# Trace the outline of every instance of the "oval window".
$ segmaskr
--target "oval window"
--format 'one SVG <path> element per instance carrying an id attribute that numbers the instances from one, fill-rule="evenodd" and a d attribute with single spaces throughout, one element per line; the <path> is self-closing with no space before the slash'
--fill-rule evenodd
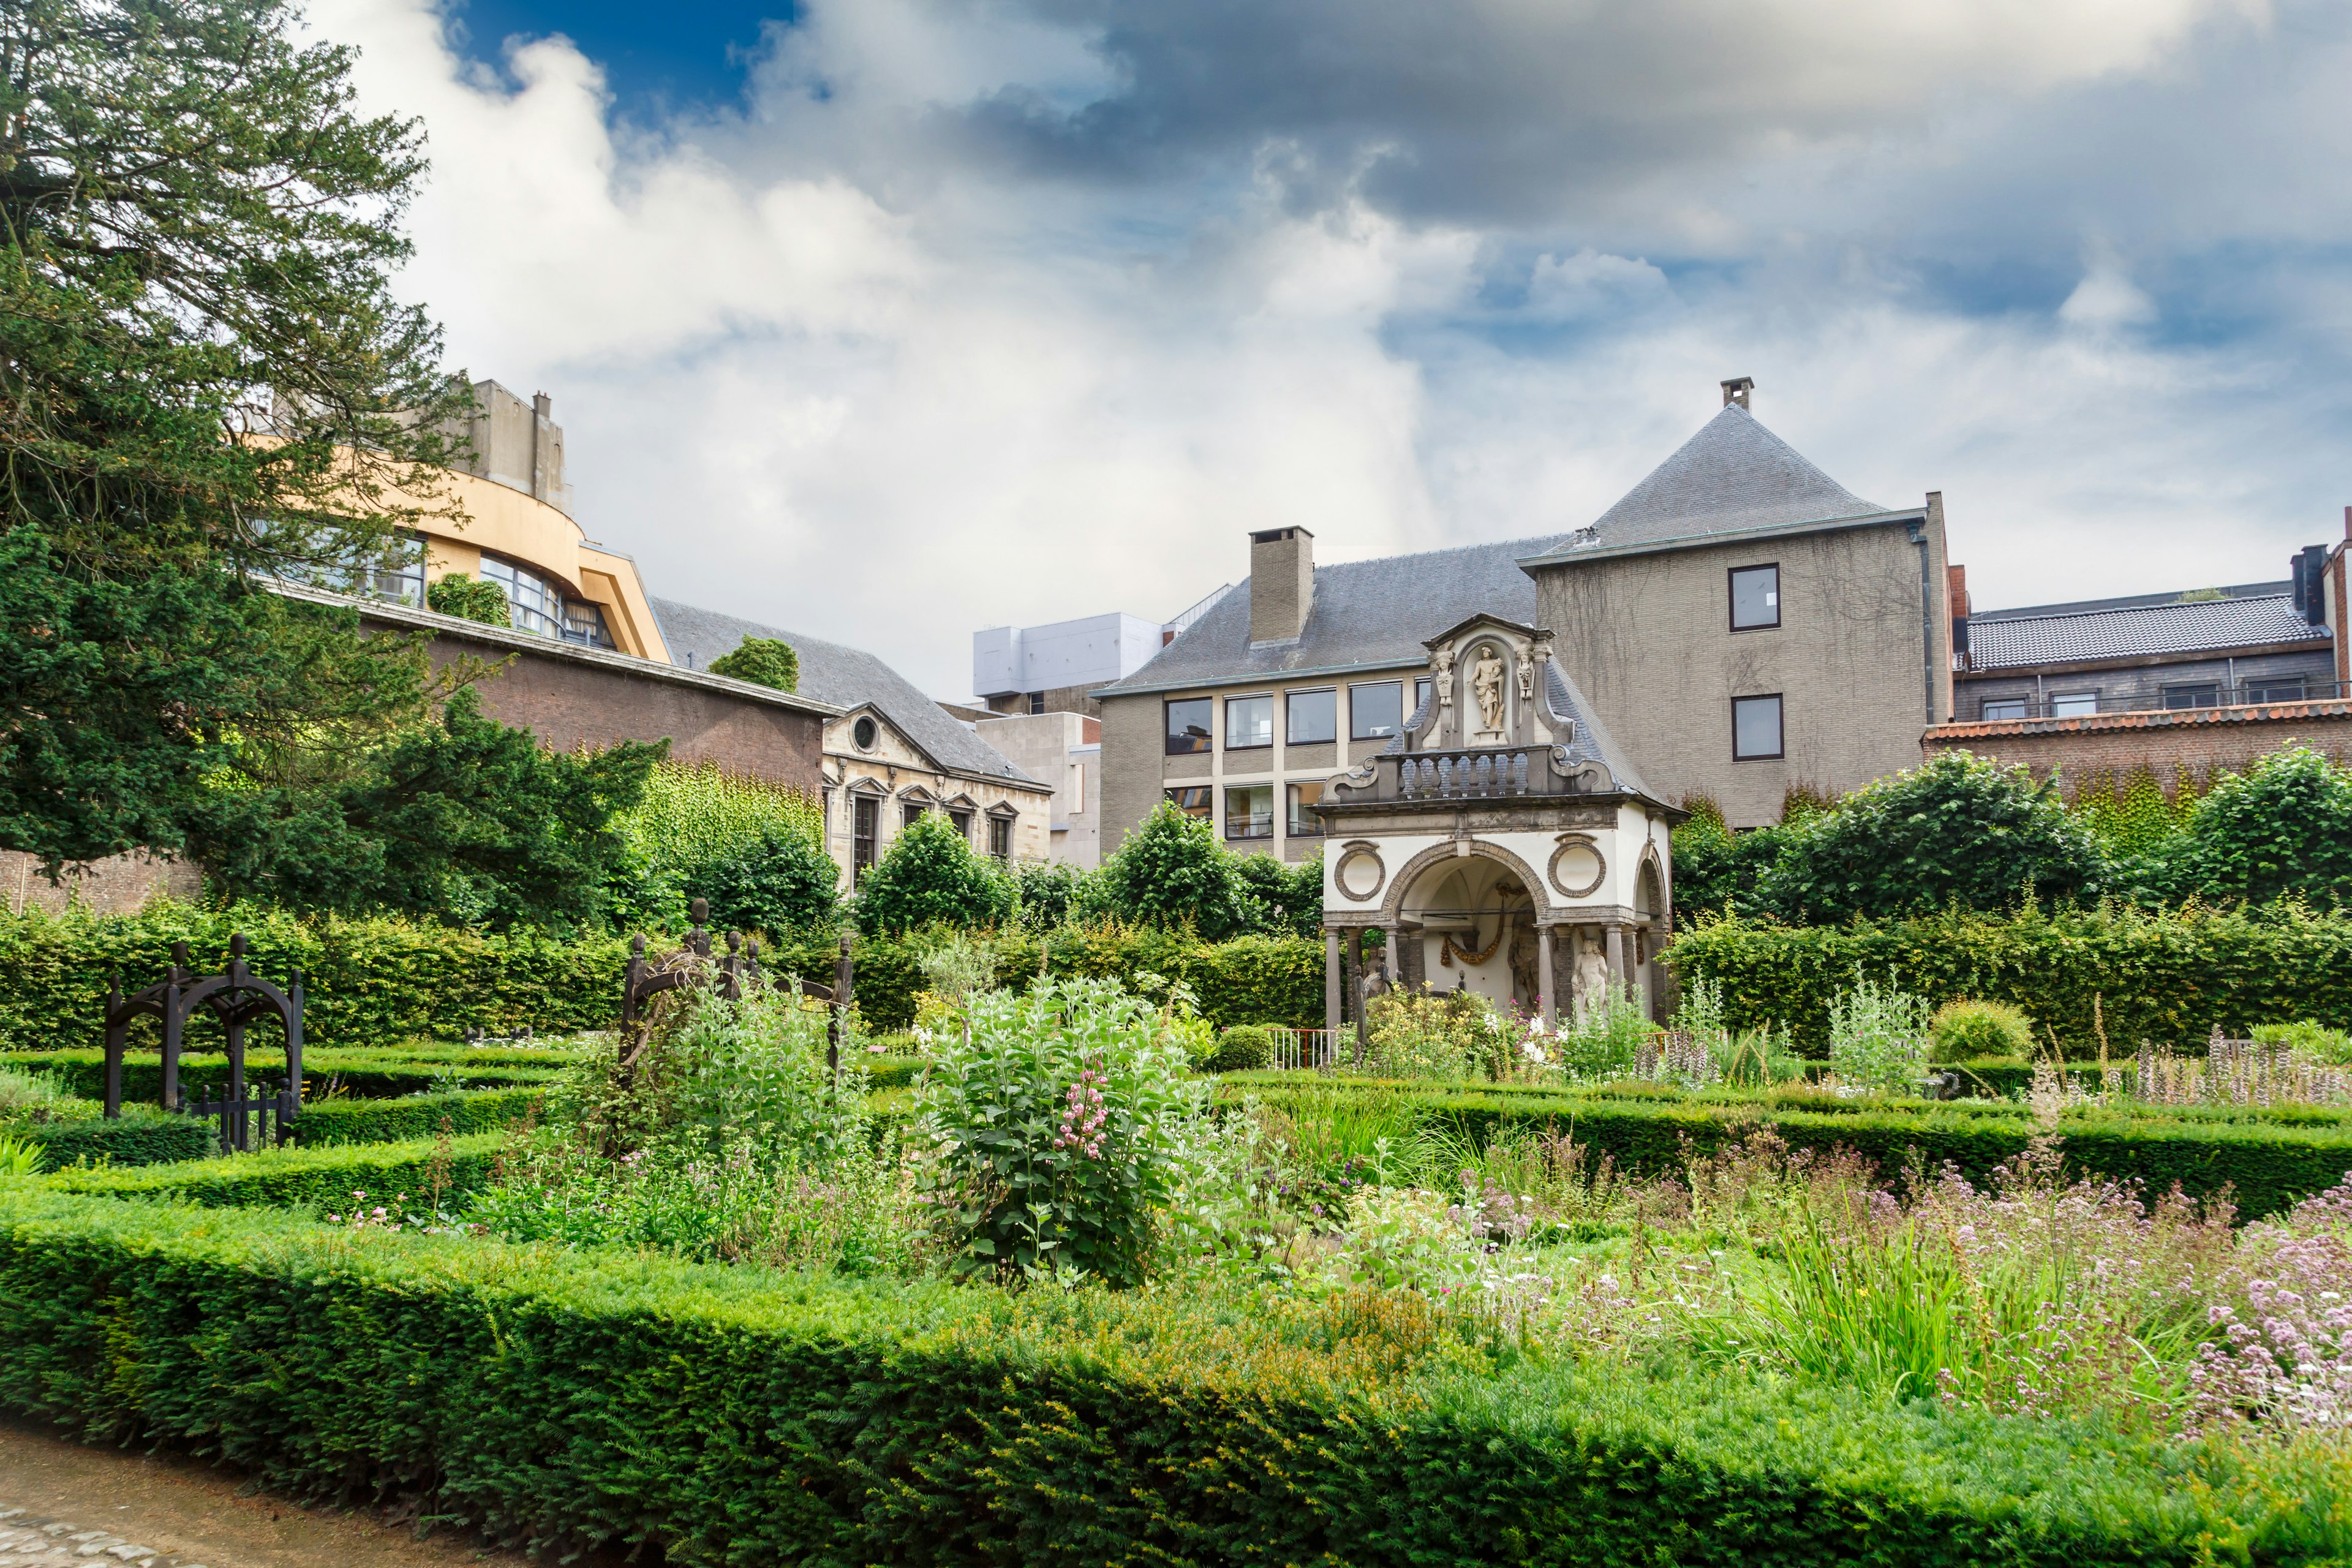
<path id="1" fill-rule="evenodd" d="M 1551 867 L 1551 880 L 1562 894 L 1571 897 L 1584 897 L 1595 891 L 1601 882 L 1605 869 L 1603 859 L 1596 848 L 1590 844 L 1579 842 L 1566 845 L 1555 853 Z"/>
<path id="2" fill-rule="evenodd" d="M 852 736 L 854 746 L 862 751 L 871 751 L 878 740 L 878 725 L 871 716 L 860 716 L 853 725 Z"/>

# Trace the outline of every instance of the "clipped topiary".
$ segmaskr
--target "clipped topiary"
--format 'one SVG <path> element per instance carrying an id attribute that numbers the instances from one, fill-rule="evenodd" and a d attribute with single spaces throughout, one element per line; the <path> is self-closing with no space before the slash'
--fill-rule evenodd
<path id="1" fill-rule="evenodd" d="M 1929 1019 L 1930 1059 L 1940 1064 L 1993 1058 L 2030 1058 L 2035 1051 L 2034 1022 L 2020 1008 L 2009 1003 L 1959 998 L 1947 1003 Z"/>
<path id="2" fill-rule="evenodd" d="M 1209 1070 L 1220 1072 L 1256 1070 L 1272 1065 L 1273 1041 L 1269 1031 L 1262 1026 L 1242 1025 L 1229 1027 L 1219 1037 L 1215 1049 L 1206 1064 Z"/>
<path id="3" fill-rule="evenodd" d="M 449 574 L 435 580 L 425 588 L 426 605 L 430 610 L 492 626 L 511 626 L 511 609 L 504 589 L 496 583 L 462 574 Z"/>
<path id="4" fill-rule="evenodd" d="M 709 672 L 787 692 L 796 691 L 799 670 L 797 653 L 789 644 L 779 639 L 745 637 L 735 649 L 710 661 Z"/>

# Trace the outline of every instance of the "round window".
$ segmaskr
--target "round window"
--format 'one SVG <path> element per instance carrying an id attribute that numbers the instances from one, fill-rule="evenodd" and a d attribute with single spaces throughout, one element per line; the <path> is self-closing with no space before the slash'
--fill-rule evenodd
<path id="1" fill-rule="evenodd" d="M 873 749 L 878 738 L 878 725 L 871 716 L 862 716 L 854 722 L 852 732 L 853 744 L 860 751 L 869 751 Z"/>

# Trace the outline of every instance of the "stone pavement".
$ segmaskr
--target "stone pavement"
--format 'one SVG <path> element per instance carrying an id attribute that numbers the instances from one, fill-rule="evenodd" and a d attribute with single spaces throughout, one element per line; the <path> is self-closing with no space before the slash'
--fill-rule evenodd
<path id="1" fill-rule="evenodd" d="M 244 1476 L 183 1457 L 72 1442 L 38 1425 L 0 1417 L 0 1568 L 457 1568 L 463 1564 L 544 1568 L 520 1554 L 484 1551 L 473 1539 L 445 1529 L 420 1542 L 410 1528 L 387 1523 L 375 1512 L 305 1508 L 251 1489 Z"/>

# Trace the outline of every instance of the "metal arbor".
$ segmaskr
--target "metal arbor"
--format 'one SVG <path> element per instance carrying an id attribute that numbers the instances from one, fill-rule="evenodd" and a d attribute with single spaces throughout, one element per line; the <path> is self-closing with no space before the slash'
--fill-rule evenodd
<path id="1" fill-rule="evenodd" d="M 621 1022 L 625 1027 L 644 1023 L 647 1006 L 658 993 L 696 983 L 714 984 L 729 1000 L 739 1000 L 747 991 L 768 983 L 760 962 L 758 942 L 730 931 L 726 938 L 727 955 L 710 974 L 711 936 L 705 924 L 709 917 L 708 900 L 697 897 L 689 905 L 691 928 L 681 949 L 651 961 L 646 956 L 646 941 L 642 933 L 632 938 L 631 955 L 625 972 Z M 852 1001 L 855 972 L 852 952 L 853 930 L 845 929 L 840 933 L 834 984 L 830 986 L 804 979 L 798 982 L 800 994 L 829 1004 L 827 1065 L 829 1075 L 837 1076 L 844 1016 Z"/>
<path id="2" fill-rule="evenodd" d="M 130 1023 L 141 1016 L 157 1017 L 163 1027 L 162 1103 L 167 1111 L 185 1109 L 178 1079 L 187 1022 L 202 1009 L 218 1019 L 226 1034 L 230 1077 L 227 1100 L 240 1104 L 246 1100 L 245 1026 L 260 1017 L 276 1016 L 284 1029 L 288 1085 L 295 1102 L 279 1119 L 279 1135 L 285 1136 L 287 1121 L 298 1115 L 301 1065 L 303 995 L 299 971 L 294 971 L 285 990 L 253 973 L 245 962 L 247 941 L 242 933 L 232 933 L 227 968 L 222 974 L 198 977 L 190 971 L 188 943 L 174 942 L 167 978 L 126 998 L 121 993 L 120 973 L 111 977 L 106 1013 L 104 1116 L 120 1118 L 122 1100 L 122 1067 Z M 244 1147 L 243 1118 L 239 1116 L 233 1146 Z"/>

